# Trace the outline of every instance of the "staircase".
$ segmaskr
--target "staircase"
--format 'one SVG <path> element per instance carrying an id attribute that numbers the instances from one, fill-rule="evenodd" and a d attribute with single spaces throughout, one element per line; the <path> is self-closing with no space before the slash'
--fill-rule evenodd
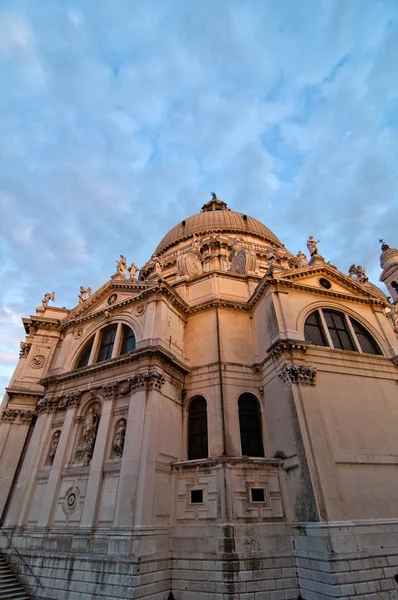
<path id="1" fill-rule="evenodd" d="M 0 554 L 0 600 L 30 600 L 30 597 L 28 596 L 15 575 L 6 561 L 3 555 Z"/>

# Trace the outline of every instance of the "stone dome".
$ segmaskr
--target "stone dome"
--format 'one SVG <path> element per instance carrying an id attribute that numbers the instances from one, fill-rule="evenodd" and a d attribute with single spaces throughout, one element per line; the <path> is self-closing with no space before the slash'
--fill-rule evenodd
<path id="1" fill-rule="evenodd" d="M 380 265 L 382 269 L 385 269 L 387 265 L 391 264 L 392 263 L 398 263 L 398 249 L 390 248 L 387 244 L 383 243 L 381 248 L 382 252 L 380 258 Z"/>
<path id="2" fill-rule="evenodd" d="M 155 254 L 158 255 L 174 244 L 190 237 L 194 234 L 203 234 L 213 232 L 227 232 L 246 233 L 270 242 L 275 245 L 283 247 L 283 245 L 273 232 L 260 222 L 253 218 L 244 214 L 232 211 L 228 209 L 226 203 L 216 198 L 215 193 L 212 199 L 203 206 L 201 212 L 187 218 L 172 228 L 163 238 L 155 250 Z"/>

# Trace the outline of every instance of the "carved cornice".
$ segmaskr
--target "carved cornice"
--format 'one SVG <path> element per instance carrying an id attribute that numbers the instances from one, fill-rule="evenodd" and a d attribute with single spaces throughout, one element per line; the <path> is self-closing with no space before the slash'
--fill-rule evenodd
<path id="1" fill-rule="evenodd" d="M 271 347 L 267 349 L 268 357 L 272 358 L 276 358 L 281 354 L 286 351 L 297 351 L 305 353 L 309 345 L 301 341 L 286 339 L 288 340 L 279 340 L 273 344 L 272 343 Z"/>
<path id="2" fill-rule="evenodd" d="M 166 380 L 162 372 L 156 369 L 150 369 L 143 372 L 138 373 L 132 378 L 128 379 L 126 385 L 119 390 L 122 395 L 127 395 L 132 392 L 141 389 L 155 389 L 160 391 L 162 386 Z"/>
<path id="3" fill-rule="evenodd" d="M 4 422 L 13 423 L 17 421 L 21 423 L 28 423 L 32 421 L 35 417 L 35 411 L 31 410 L 21 409 L 7 409 L 2 410 L 1 417 L 1 421 Z"/>
<path id="4" fill-rule="evenodd" d="M 285 364 L 277 376 L 281 378 L 285 385 L 296 384 L 315 385 L 316 381 L 316 375 L 317 371 L 316 367 L 308 366 L 310 365 L 294 364 Z"/>
<path id="5" fill-rule="evenodd" d="M 50 374 L 46 377 L 40 380 L 40 384 L 46 387 L 71 380 L 78 379 L 90 374 L 90 375 L 113 368 L 126 365 L 144 358 L 157 358 L 169 365 L 184 375 L 188 374 L 190 370 L 185 364 L 161 346 L 152 346 L 145 348 L 137 349 L 125 355 L 97 363 L 89 366 L 59 374 Z"/>

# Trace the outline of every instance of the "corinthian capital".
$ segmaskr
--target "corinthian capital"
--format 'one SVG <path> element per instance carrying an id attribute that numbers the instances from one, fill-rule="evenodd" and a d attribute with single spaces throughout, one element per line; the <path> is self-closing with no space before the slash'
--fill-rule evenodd
<path id="1" fill-rule="evenodd" d="M 298 364 L 285 364 L 281 370 L 278 375 L 286 385 L 293 384 L 315 385 L 316 381 L 316 375 L 317 371 L 316 368 L 311 366 Z"/>

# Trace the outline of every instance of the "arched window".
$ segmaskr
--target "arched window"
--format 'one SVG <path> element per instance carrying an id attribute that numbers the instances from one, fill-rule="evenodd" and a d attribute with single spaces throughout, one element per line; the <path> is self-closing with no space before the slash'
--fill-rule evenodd
<path id="1" fill-rule="evenodd" d="M 392 281 L 391 284 L 391 286 L 398 295 L 398 283 L 396 281 Z"/>
<path id="2" fill-rule="evenodd" d="M 79 358 L 75 368 L 79 368 L 84 367 L 88 365 L 94 339 L 93 335 L 88 342 L 87 342 L 82 351 Z"/>
<path id="3" fill-rule="evenodd" d="M 100 362 L 111 358 L 116 335 L 117 324 L 112 324 L 102 329 L 101 332 L 100 345 L 98 351 L 97 358 L 95 362 Z"/>
<path id="4" fill-rule="evenodd" d="M 123 355 L 135 350 L 136 346 L 136 339 L 133 330 L 127 325 L 120 323 L 114 323 L 106 326 L 98 331 L 87 341 L 80 354 L 76 364 L 75 369 L 80 368 Z"/>
<path id="5" fill-rule="evenodd" d="M 312 344 L 320 346 L 329 346 L 333 348 L 371 354 L 382 355 L 382 352 L 375 340 L 362 324 L 353 318 L 342 312 L 330 309 L 320 309 L 310 314 L 305 323 L 304 328 L 304 332 L 305 340 Z"/>
<path id="6" fill-rule="evenodd" d="M 207 419 L 207 406 L 206 401 L 203 397 L 199 396 L 193 399 L 189 407 L 188 418 L 188 460 L 193 460 L 208 457 L 208 442 Z"/>
<path id="7" fill-rule="evenodd" d="M 122 343 L 121 348 L 120 355 L 123 355 L 135 349 L 136 345 L 135 335 L 131 328 L 123 324 L 122 327 Z"/>
<path id="8" fill-rule="evenodd" d="M 239 419 L 241 444 L 242 456 L 260 457 L 264 457 L 264 452 L 262 436 L 261 415 L 258 401 L 252 394 L 244 393 L 239 398 L 238 404 L 239 410 Z"/>

